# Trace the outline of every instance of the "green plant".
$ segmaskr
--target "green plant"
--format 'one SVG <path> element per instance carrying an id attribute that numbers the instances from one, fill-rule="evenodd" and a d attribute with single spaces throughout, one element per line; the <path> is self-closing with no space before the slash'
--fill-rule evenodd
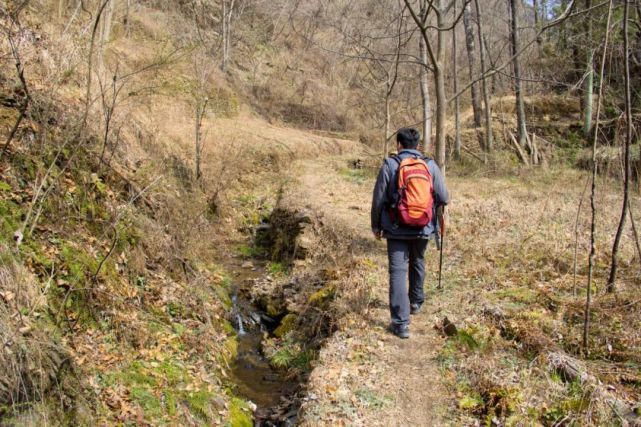
<path id="1" fill-rule="evenodd" d="M 388 396 L 383 396 L 381 397 L 375 394 L 372 390 L 365 388 L 356 391 L 355 395 L 356 395 L 365 406 L 370 407 L 377 409 L 382 409 L 392 403 L 392 398 Z"/>
<path id="2" fill-rule="evenodd" d="M 281 262 L 268 262 L 266 268 L 269 274 L 276 276 L 283 276 L 287 274 L 288 270 L 287 266 Z"/>

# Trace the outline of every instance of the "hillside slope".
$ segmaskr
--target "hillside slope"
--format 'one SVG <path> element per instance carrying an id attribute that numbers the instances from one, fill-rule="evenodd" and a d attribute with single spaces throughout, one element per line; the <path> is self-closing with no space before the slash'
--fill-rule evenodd
<path id="1" fill-rule="evenodd" d="M 344 139 L 347 131 L 357 131 L 364 141 L 377 135 L 349 106 L 359 91 L 328 93 L 325 80 L 308 91 L 303 71 L 289 69 L 292 58 L 323 74 L 312 50 L 298 58 L 299 38 L 281 52 L 260 40 L 255 43 L 269 51 L 252 72 L 241 45 L 235 67 L 223 72 L 198 37 L 217 40 L 214 30 L 199 34 L 185 2 L 137 2 L 132 10 L 117 9 L 111 34 L 85 6 L 98 3 L 32 1 L 13 17 L 16 1 L 1 6 L 7 37 L 0 40 L 0 140 L 6 141 L 0 161 L 0 407 L 0 425 L 235 425 L 298 423 L 309 425 L 609 424 L 614 418 L 638 423 L 640 350 L 638 285 L 641 281 L 632 231 L 623 233 L 618 294 L 602 293 L 609 260 L 605 250 L 598 253 L 590 357 L 582 360 L 580 347 L 588 223 L 583 174 L 562 164 L 580 150 L 582 142 L 576 135 L 578 100 L 559 96 L 528 99 L 527 109 L 551 159 L 558 154 L 561 161 L 547 169 L 523 168 L 506 148 L 513 121 L 512 98 L 497 99 L 495 113 L 498 152 L 486 164 L 475 161 L 478 129 L 466 128 L 463 142 L 472 155 L 447 168 L 452 200 L 444 263 L 444 290 L 435 291 L 437 252 L 429 247 L 426 307 L 412 322 L 412 339 L 401 342 L 387 332 L 387 263 L 384 245 L 370 238 L 369 201 L 379 158 L 359 142 Z M 256 408 L 237 372 L 247 356 L 249 369 L 257 362 L 295 384 L 292 390 L 266 400 L 277 404 Z M 608 242 L 615 229 L 616 182 L 604 176 L 599 181 L 597 241 Z M 555 354 L 570 355 L 586 375 L 570 378 L 553 365 Z M 241 338 L 253 321 L 256 342 L 247 350 Z M 268 23 L 263 15 L 250 18 L 258 26 L 241 29 L 251 35 Z M 577 280 L 573 277 L 575 227 L 579 231 Z M 441 332 L 446 316 L 459 330 L 450 336 Z M 635 193 L 630 204 L 636 213 L 641 202 Z M 312 129 L 289 129 L 281 121 Z M 262 388 L 274 378 L 257 378 Z M 296 86 L 285 77 L 296 72 Z M 57 5 L 70 6 L 59 14 Z"/>

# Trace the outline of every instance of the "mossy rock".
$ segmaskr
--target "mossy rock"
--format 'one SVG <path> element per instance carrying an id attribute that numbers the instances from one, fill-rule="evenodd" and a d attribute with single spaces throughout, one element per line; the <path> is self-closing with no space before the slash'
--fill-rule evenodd
<path id="1" fill-rule="evenodd" d="M 285 302 L 281 299 L 266 297 L 266 296 L 261 298 L 259 302 L 259 306 L 265 311 L 267 315 L 273 318 L 279 318 L 286 314 L 286 309 Z"/>
<path id="2" fill-rule="evenodd" d="M 232 336 L 227 339 L 224 344 L 224 349 L 225 347 L 226 353 L 225 360 L 230 361 L 234 360 L 237 356 L 238 352 L 238 342 L 236 337 Z"/>
<path id="3" fill-rule="evenodd" d="M 336 289 L 336 285 L 329 285 L 322 288 L 316 292 L 311 295 L 308 299 L 308 304 L 316 306 L 321 307 L 325 305 L 335 297 Z"/>
<path id="4" fill-rule="evenodd" d="M 283 337 L 293 330 L 297 323 L 298 315 L 291 313 L 285 316 L 281 321 L 280 325 L 275 329 L 274 334 L 276 337 L 281 338 Z"/>

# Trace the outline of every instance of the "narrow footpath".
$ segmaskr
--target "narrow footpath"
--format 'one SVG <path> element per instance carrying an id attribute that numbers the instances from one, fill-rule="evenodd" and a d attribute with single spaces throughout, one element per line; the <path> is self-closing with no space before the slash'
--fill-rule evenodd
<path id="1" fill-rule="evenodd" d="M 376 242 L 370 234 L 369 214 L 373 177 L 349 168 L 350 158 L 337 156 L 320 159 L 313 163 L 303 162 L 294 166 L 295 175 L 301 177 L 291 190 L 290 197 L 305 200 L 307 208 L 321 213 L 325 225 L 345 237 L 353 262 L 365 265 L 365 277 L 349 277 L 348 281 L 363 282 L 369 288 L 368 307 L 363 313 L 342 319 L 342 327 L 326 344 L 310 380 L 309 391 L 303 421 L 304 425 L 343 423 L 353 425 L 441 425 L 447 421 L 449 402 L 436 359 L 443 340 L 432 327 L 442 305 L 441 296 L 434 291 L 437 253 L 433 245 L 428 250 L 426 290 L 427 298 L 423 311 L 412 319 L 410 340 L 401 340 L 386 331 L 389 323 L 386 250 L 384 241 Z M 346 276 L 353 276 L 348 270 Z"/>

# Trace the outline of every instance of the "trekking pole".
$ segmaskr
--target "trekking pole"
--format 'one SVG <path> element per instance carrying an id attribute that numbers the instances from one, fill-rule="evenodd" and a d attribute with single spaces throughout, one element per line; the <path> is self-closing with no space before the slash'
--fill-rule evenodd
<path id="1" fill-rule="evenodd" d="M 445 232 L 444 206 L 440 206 L 437 210 L 438 214 L 439 229 L 440 239 L 440 243 L 439 268 L 437 289 L 442 289 L 442 276 L 443 256 L 443 252 Z"/>

